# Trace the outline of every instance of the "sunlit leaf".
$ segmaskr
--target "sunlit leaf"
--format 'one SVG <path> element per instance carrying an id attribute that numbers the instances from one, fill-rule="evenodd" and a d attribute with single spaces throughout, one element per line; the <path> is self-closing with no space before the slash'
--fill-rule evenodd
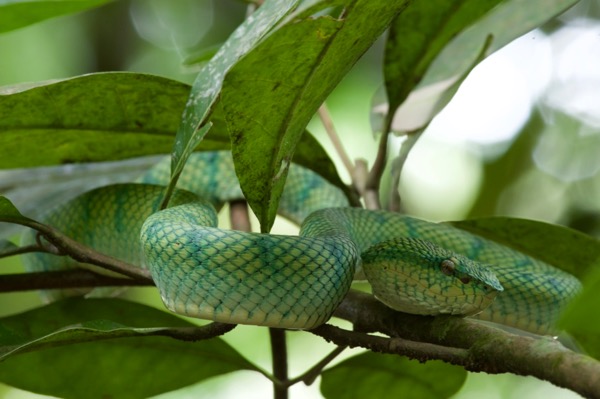
<path id="1" fill-rule="evenodd" d="M 463 0 L 457 1 L 433 0 L 424 2 L 415 2 L 410 4 L 405 11 L 398 16 L 391 25 L 386 45 L 384 64 L 384 72 L 386 88 L 388 96 L 389 108 L 393 113 L 424 76 L 428 68 L 435 58 L 455 36 L 503 0 Z M 485 40 L 485 35 L 480 42 L 480 46 Z"/>
<path id="2" fill-rule="evenodd" d="M 234 67 L 226 77 L 221 98 L 229 130 L 232 136 L 232 151 L 241 186 L 249 203 L 260 222 L 262 231 L 268 231 L 272 225 L 289 165 L 298 142 L 308 122 L 323 101 L 353 65 L 381 34 L 397 14 L 406 6 L 405 2 L 391 2 L 383 0 L 356 0 L 346 2 L 345 11 L 340 19 L 325 16 L 292 21 L 274 32 Z"/>
<path id="3" fill-rule="evenodd" d="M 211 126 L 208 119 L 219 96 L 224 77 L 229 70 L 240 58 L 246 54 L 297 4 L 298 0 L 266 0 L 256 12 L 249 17 L 238 27 L 210 61 L 203 68 L 195 80 L 181 120 L 173 147 L 171 171 L 172 181 L 169 186 L 173 187 L 184 166 L 187 159 L 207 133 Z"/>
<path id="4" fill-rule="evenodd" d="M 193 325 L 173 315 L 136 303 L 115 299 L 70 299 L 13 316 L 0 319 L 0 352 L 5 358 L 0 364 L 0 381 L 7 384 L 34 392 L 66 398 L 137 398 L 146 397 L 180 388 L 214 376 L 242 369 L 251 370 L 257 369 L 222 340 L 218 338 L 195 342 L 185 342 L 166 337 L 146 336 L 168 327 L 188 327 Z M 64 376 L 72 376 L 67 384 Z"/>
<path id="5" fill-rule="evenodd" d="M 3 116 L 0 120 L 0 168 L 14 168 L 53 165 L 66 163 L 116 160 L 151 154 L 169 153 L 179 121 L 189 90 L 189 86 L 172 80 L 144 74 L 122 73 L 102 73 L 78 77 L 34 88 L 13 94 L 0 96 L 0 112 Z M 226 133 L 214 137 L 202 144 L 205 149 L 229 149 L 229 141 Z"/>
<path id="6" fill-rule="evenodd" d="M 113 0 L 86 0 L 82 1 L 64 0 L 39 0 L 35 1 L 27 0 L 4 0 L 0 5 L 0 33 L 17 29 L 51 18 L 74 13 L 93 8 L 110 2 Z"/>
<path id="7" fill-rule="evenodd" d="M 324 371 L 322 375 L 321 392 L 327 398 L 343 399 L 358 398 L 386 398 L 401 397 L 425 399 L 439 399 L 451 397 L 460 389 L 466 380 L 467 372 L 462 368 L 438 361 L 430 361 L 423 363 L 395 355 L 383 354 L 369 352 L 348 359 L 333 367 Z"/>
<path id="8" fill-rule="evenodd" d="M 430 109 L 451 96 L 455 84 L 486 56 L 573 5 L 578 0 L 554 0 L 547 2 L 540 0 L 491 0 L 487 1 L 464 0 L 455 2 L 440 1 L 415 3 L 399 16 L 392 26 L 386 48 L 384 71 L 389 107 L 393 111 L 387 118 L 394 118 L 393 131 L 414 131 L 426 125 L 431 118 L 429 114 L 436 115 Z M 492 38 L 488 51 L 481 58 L 481 47 L 488 37 Z M 376 113 L 387 112 L 388 107 L 377 104 Z M 402 107 L 396 111 L 402 102 Z"/>
<path id="9" fill-rule="evenodd" d="M 501 48 L 513 40 L 534 29 L 573 6 L 579 0 L 503 0 L 497 6 L 471 26 L 466 29 L 447 45 L 432 64 L 421 84 L 422 87 L 444 80 L 461 73 L 469 66 L 476 57 L 485 38 L 491 35 L 493 40 L 490 52 Z"/>

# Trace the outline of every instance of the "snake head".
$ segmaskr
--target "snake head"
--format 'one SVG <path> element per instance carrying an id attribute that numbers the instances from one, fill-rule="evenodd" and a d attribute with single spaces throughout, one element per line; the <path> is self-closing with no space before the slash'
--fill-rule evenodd
<path id="1" fill-rule="evenodd" d="M 449 314 L 468 316 L 476 314 L 488 307 L 503 288 L 489 265 L 476 262 L 462 255 L 454 253 L 424 240 L 412 238 L 397 238 L 374 245 L 361 254 L 363 270 L 372 287 L 374 295 L 383 303 L 396 310 L 414 314 L 431 315 Z"/>

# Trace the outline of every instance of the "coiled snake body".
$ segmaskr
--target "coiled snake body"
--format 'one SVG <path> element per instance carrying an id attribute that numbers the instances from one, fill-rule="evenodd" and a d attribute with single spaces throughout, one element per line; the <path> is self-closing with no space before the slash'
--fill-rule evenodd
<path id="1" fill-rule="evenodd" d="M 445 224 L 435 224 L 393 213 L 350 208 L 343 194 L 315 173 L 296 165 L 291 166 L 279 212 L 302 225 L 299 236 L 287 236 L 241 232 L 219 229 L 214 206 L 241 196 L 229 152 L 193 154 L 178 185 L 191 191 L 177 190 L 170 203 L 170 208 L 157 212 L 163 192 L 162 186 L 168 179 L 168 163 L 161 164 L 142 178 L 143 184 L 112 185 L 86 193 L 50 212 L 44 221 L 83 243 L 123 260 L 149 268 L 167 308 L 179 314 L 222 322 L 261 325 L 275 327 L 309 329 L 328 320 L 347 292 L 357 272 L 368 279 L 377 298 L 392 308 L 410 313 L 430 315 L 449 314 L 471 316 L 542 334 L 551 331 L 561 311 L 580 289 L 580 283 L 575 277 L 519 252 Z M 24 256 L 25 268 L 34 271 L 77 267 L 71 259 L 38 253 Z M 36 238 L 32 232 L 24 237 L 23 242 L 30 242 Z"/>

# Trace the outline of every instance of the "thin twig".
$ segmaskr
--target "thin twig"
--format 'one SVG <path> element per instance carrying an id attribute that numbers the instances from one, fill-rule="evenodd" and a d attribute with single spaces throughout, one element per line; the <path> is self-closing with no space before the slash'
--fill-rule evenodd
<path id="1" fill-rule="evenodd" d="M 76 241 L 49 226 L 34 221 L 29 227 L 36 229 L 49 242 L 57 248 L 60 254 L 67 255 L 78 262 L 90 264 L 133 278 L 145 279 L 150 280 L 152 279 L 149 271 L 112 257 L 99 252 Z"/>
<path id="2" fill-rule="evenodd" d="M 345 150 L 343 145 L 337 132 L 334 125 L 329 112 L 324 102 L 318 109 L 318 114 L 327 134 L 333 145 L 337 153 L 348 172 L 351 177 L 354 178 L 355 169 L 352 161 Z"/>
<path id="3" fill-rule="evenodd" d="M 74 269 L 70 270 L 11 274 L 0 274 L 0 293 L 23 291 L 47 289 L 61 289 L 72 288 L 120 286 L 150 286 L 154 285 L 152 280 L 144 279 L 120 278 L 101 275 L 85 269 Z"/>
<path id="4" fill-rule="evenodd" d="M 287 381 L 287 386 L 291 386 L 297 383 L 302 381 L 308 386 L 312 384 L 321 373 L 325 367 L 347 348 L 347 346 L 338 346 L 321 360 L 308 370 L 304 373 L 299 376 L 294 378 Z"/>
<path id="5" fill-rule="evenodd" d="M 352 178 L 352 183 L 355 189 L 360 196 L 364 197 L 366 190 L 366 186 L 369 174 L 367 160 L 360 158 L 356 160 L 355 167 L 355 172 Z M 366 204 L 368 209 L 370 209 L 369 205 Z"/>
<path id="6" fill-rule="evenodd" d="M 36 252 L 51 253 L 53 252 L 42 246 L 35 244 L 24 246 L 16 246 L 13 248 L 6 250 L 0 252 L 0 258 L 15 256 L 24 254 L 29 253 Z"/>
<path id="7" fill-rule="evenodd" d="M 4 217 L 2 221 L 21 225 L 38 231 L 38 237 L 36 237 L 37 245 L 43 248 L 43 252 L 50 252 L 57 255 L 67 255 L 79 262 L 98 266 L 128 277 L 148 280 L 152 279 L 149 271 L 127 263 L 99 252 L 76 241 L 50 226 L 28 218 L 22 216 L 18 217 Z M 45 242 L 40 238 L 42 237 L 48 242 Z"/>

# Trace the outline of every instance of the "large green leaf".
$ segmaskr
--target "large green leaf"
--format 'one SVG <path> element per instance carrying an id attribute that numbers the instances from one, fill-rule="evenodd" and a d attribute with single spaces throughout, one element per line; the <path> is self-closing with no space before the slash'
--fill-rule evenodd
<path id="1" fill-rule="evenodd" d="M 295 7 L 299 0 L 266 0 L 259 9 L 241 24 L 221 47 L 215 55 L 203 68 L 199 73 L 194 83 L 181 120 L 173 147 L 171 167 L 172 180 L 168 187 L 173 188 L 189 156 L 210 129 L 211 125 L 208 119 L 217 101 L 225 75 L 229 70 L 240 58 L 253 49 L 260 40 L 291 10 Z"/>
<path id="2" fill-rule="evenodd" d="M 12 316 L 0 319 L 0 354 L 4 360 L 0 364 L 0 381 L 7 384 L 34 392 L 66 398 L 143 398 L 183 387 L 214 376 L 238 370 L 257 370 L 254 366 L 223 341 L 217 338 L 195 342 L 185 342 L 166 337 L 154 336 L 169 327 L 190 327 L 194 325 L 170 314 L 142 305 L 118 299 L 70 299 Z"/>
<path id="3" fill-rule="evenodd" d="M 578 0 L 488 0 L 484 1 L 470 0 L 452 1 L 435 0 L 427 2 L 415 2 L 393 22 L 387 42 L 384 69 L 389 106 L 388 118 L 393 118 L 392 131 L 415 131 L 426 126 L 453 93 L 453 86 L 479 61 L 496 50 L 562 12 Z M 492 38 L 485 54 L 481 58 L 481 47 L 488 38 Z"/>
<path id="4" fill-rule="evenodd" d="M 337 365 L 324 371 L 322 375 L 321 392 L 327 398 L 343 399 L 358 398 L 403 398 L 436 399 L 447 398 L 455 394 L 462 386 L 466 380 L 467 372 L 462 368 L 438 361 L 430 361 L 423 363 L 395 355 L 367 352 L 344 361 Z"/>
<path id="5" fill-rule="evenodd" d="M 389 106 L 392 114 L 413 89 L 421 80 L 432 62 L 450 40 L 503 0 L 462 0 L 456 1 L 434 0 L 419 2 L 414 2 L 392 22 L 386 45 L 384 64 L 384 74 Z M 479 43 L 480 47 L 485 39 L 484 35 Z"/>
<path id="6" fill-rule="evenodd" d="M 14 168 L 53 165 L 77 162 L 87 162 L 115 160 L 151 154 L 169 153 L 190 86 L 175 81 L 150 75 L 127 73 L 102 73 L 74 78 L 0 97 L 0 168 Z M 220 142 L 206 142 L 204 148 L 228 148 L 228 140 Z M 214 135 L 216 140 L 223 136 Z"/>
<path id="7" fill-rule="evenodd" d="M 494 37 L 490 51 L 494 51 L 500 48 L 559 14 L 578 2 L 578 0 L 503 0 L 499 5 L 461 33 L 445 47 L 433 63 L 422 82 L 423 87 L 463 73 L 477 56 L 483 42 L 490 34 Z"/>
<path id="8" fill-rule="evenodd" d="M 584 288 L 583 292 L 573 301 L 564 313 L 562 318 L 559 323 L 559 327 L 568 332 L 586 352 L 597 359 L 600 359 L 600 319 L 594 316 L 600 306 L 600 261 L 595 264 L 593 272 L 588 277 L 583 280 Z"/>
<path id="9" fill-rule="evenodd" d="M 567 227 L 531 220 L 503 217 L 491 217 L 455 222 L 451 222 L 454 226 L 511 247 L 566 271 L 581 279 L 585 277 L 600 261 L 600 241 L 592 237 Z"/>
<path id="10" fill-rule="evenodd" d="M 232 151 L 241 186 L 250 205 L 260 221 L 262 230 L 267 232 L 271 228 L 285 181 L 289 164 L 299 140 L 308 122 L 323 101 L 358 59 L 384 31 L 391 21 L 406 5 L 405 1 L 390 2 L 386 0 L 346 0 L 344 14 L 338 20 L 327 16 L 293 19 L 273 33 L 231 69 L 224 82 L 221 99 L 232 140 Z"/>
<path id="11" fill-rule="evenodd" d="M 171 150 L 174 136 L 191 87 L 169 79 L 150 75 L 130 73 L 99 73 L 32 87 L 22 91 L 21 86 L 12 94 L 0 95 L 0 168 L 12 168 L 46 166 L 67 163 L 116 160 L 151 154 L 167 153 Z M 334 185 L 346 189 L 328 155 L 311 135 L 303 135 L 295 162 L 314 170 Z M 221 150 L 230 148 L 230 141 L 221 108 L 217 108 L 211 119 L 214 126 L 209 136 L 203 140 L 197 150 Z"/>
<path id="12" fill-rule="evenodd" d="M 35 1 L 29 0 L 3 0 L 0 5 L 0 33 L 18 29 L 50 18 L 73 13 L 96 7 L 111 2 L 112 0 L 83 0 L 76 1 L 70 0 L 39 0 Z"/>

